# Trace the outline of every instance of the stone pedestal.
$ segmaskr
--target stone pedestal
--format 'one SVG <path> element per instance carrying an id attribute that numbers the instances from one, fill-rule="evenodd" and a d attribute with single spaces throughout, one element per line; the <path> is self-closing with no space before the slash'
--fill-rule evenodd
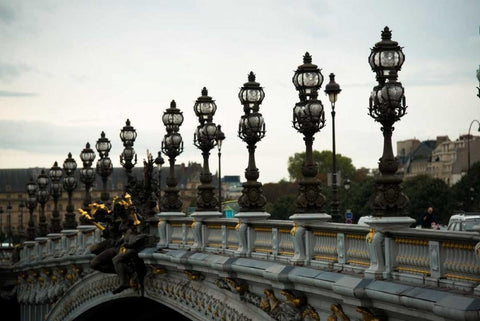
<path id="1" fill-rule="evenodd" d="M 157 244 L 157 249 L 162 249 L 168 247 L 169 237 L 167 227 L 167 221 L 172 218 L 176 218 L 185 217 L 185 213 L 181 212 L 160 212 L 155 215 L 158 219 L 158 234 L 159 240 Z"/>
<path id="2" fill-rule="evenodd" d="M 291 231 L 292 238 L 294 247 L 294 255 L 290 262 L 296 265 L 301 265 L 305 264 L 308 259 L 306 245 L 307 245 L 306 236 L 306 230 L 305 226 L 308 224 L 312 224 L 324 222 L 328 221 L 332 218 L 330 215 L 323 213 L 302 213 L 298 214 L 294 214 L 288 218 L 293 221 L 294 225 Z"/>
<path id="3" fill-rule="evenodd" d="M 365 220 L 365 223 L 370 226 L 370 231 L 367 235 L 366 240 L 370 258 L 370 267 L 365 272 L 365 278 L 376 279 L 385 279 L 389 278 L 389 273 L 386 269 L 386 264 L 385 259 L 390 257 L 390 248 L 385 246 L 385 232 L 408 228 L 411 224 L 416 221 L 412 218 L 403 216 L 401 217 L 372 217 Z"/>
<path id="4" fill-rule="evenodd" d="M 271 214 L 264 212 L 240 212 L 235 215 L 236 220 L 237 218 L 238 222 L 236 229 L 238 233 L 238 238 L 239 246 L 237 250 L 234 255 L 238 257 L 247 257 L 251 255 L 253 245 L 252 234 L 251 230 L 249 227 L 249 223 L 256 221 L 265 220 L 269 218 Z"/>

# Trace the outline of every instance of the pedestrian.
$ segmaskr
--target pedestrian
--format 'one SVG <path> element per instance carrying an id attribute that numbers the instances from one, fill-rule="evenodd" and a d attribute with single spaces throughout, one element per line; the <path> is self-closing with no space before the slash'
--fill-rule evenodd
<path id="1" fill-rule="evenodd" d="M 421 222 L 422 228 L 428 228 L 439 229 L 439 223 L 437 218 L 436 217 L 433 213 L 433 207 L 428 207 L 427 211 L 423 216 Z"/>

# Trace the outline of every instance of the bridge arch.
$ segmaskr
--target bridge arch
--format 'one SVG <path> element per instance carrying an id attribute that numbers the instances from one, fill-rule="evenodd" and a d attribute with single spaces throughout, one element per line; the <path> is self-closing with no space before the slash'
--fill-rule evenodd
<path id="1" fill-rule="evenodd" d="M 159 316 L 173 315 L 177 316 L 176 320 L 196 320 L 200 321 L 215 320 L 237 320 L 241 321 L 254 320 L 272 320 L 269 316 L 261 310 L 245 302 L 240 301 L 234 295 L 230 295 L 211 282 L 204 280 L 200 283 L 186 277 L 184 273 L 178 273 L 158 274 L 152 273 L 146 277 L 144 297 L 137 291 L 129 289 L 115 295 L 110 292 L 118 286 L 117 275 L 94 272 L 87 275 L 69 289 L 65 293 L 54 305 L 46 317 L 45 321 L 62 321 L 66 320 L 81 321 L 98 320 L 100 315 L 112 317 L 109 312 L 122 317 L 122 311 L 126 311 L 123 315 L 129 320 L 147 321 L 158 320 Z M 136 309 L 135 319 L 127 318 Z M 142 313 L 148 308 L 151 313 Z M 132 310 L 124 310 L 127 305 Z"/>

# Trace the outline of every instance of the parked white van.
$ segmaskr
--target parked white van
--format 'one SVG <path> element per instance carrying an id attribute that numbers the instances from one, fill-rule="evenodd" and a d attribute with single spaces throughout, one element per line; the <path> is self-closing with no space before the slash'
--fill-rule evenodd
<path id="1" fill-rule="evenodd" d="M 446 230 L 453 231 L 468 231 L 472 229 L 476 225 L 480 225 L 480 212 L 467 212 L 459 214 L 455 214 L 451 216 Z"/>

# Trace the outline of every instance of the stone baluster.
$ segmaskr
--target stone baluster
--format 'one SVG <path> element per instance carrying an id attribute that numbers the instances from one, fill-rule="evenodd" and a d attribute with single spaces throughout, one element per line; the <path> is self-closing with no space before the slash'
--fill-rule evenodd
<path id="1" fill-rule="evenodd" d="M 68 255 L 72 255 L 76 253 L 78 248 L 80 247 L 79 242 L 79 236 L 78 238 L 79 231 L 75 229 L 76 230 L 72 230 L 68 229 L 70 230 L 62 230 L 62 232 L 65 236 L 65 244 L 64 242 L 65 249 L 65 253 Z"/>
<path id="2" fill-rule="evenodd" d="M 90 254 L 89 247 L 95 244 L 95 229 L 97 229 L 97 227 L 93 225 L 81 225 L 77 227 L 80 232 L 79 236 L 80 236 L 79 248 L 77 248 L 77 254 L 81 255 Z"/>

